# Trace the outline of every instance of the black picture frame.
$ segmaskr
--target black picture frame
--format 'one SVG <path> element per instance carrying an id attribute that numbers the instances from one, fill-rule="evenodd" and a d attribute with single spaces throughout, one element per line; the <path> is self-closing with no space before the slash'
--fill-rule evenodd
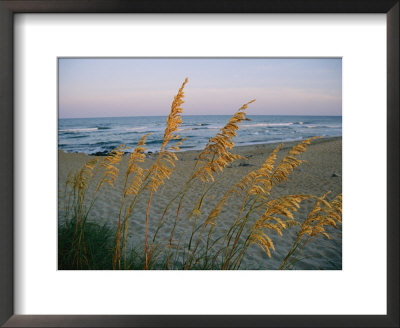
<path id="1" fill-rule="evenodd" d="M 399 0 L 393 0 L 220 0 L 189 1 L 185 0 L 60 0 L 30 0 L 26 1 L 12 0 L 0 0 L 0 147 L 1 151 L 0 162 L 0 206 L 1 210 L 0 221 L 0 323 L 6 327 L 163 327 L 167 326 L 182 327 L 227 327 L 373 327 L 399 327 L 399 170 L 399 34 Z M 99 315 L 14 315 L 13 280 L 13 249 L 14 165 L 13 156 L 14 152 L 13 75 L 13 18 L 15 13 L 385 13 L 387 17 L 387 315 L 327 315 L 301 315 L 283 316 L 279 315 L 241 316 L 203 315 L 189 316 L 172 315 L 168 316 L 128 315 L 107 316 Z"/>

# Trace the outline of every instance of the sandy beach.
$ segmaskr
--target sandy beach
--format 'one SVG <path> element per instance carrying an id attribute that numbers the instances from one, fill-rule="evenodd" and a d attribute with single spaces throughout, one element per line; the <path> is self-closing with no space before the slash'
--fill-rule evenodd
<path id="1" fill-rule="evenodd" d="M 309 162 L 295 169 L 289 180 L 273 188 L 271 198 L 292 194 L 311 194 L 320 196 L 331 190 L 329 200 L 342 192 L 342 137 L 336 137 L 314 140 L 305 153 L 298 157 Z M 232 151 L 247 158 L 247 160 L 238 160 L 219 174 L 214 187 L 205 198 L 202 219 L 208 214 L 226 191 L 241 178 L 249 172 L 258 168 L 278 144 L 258 144 L 247 146 L 235 147 Z M 324 237 L 317 238 L 308 244 L 303 252 L 305 258 L 296 263 L 295 269 L 342 269 L 342 245 L 341 226 L 337 229 L 329 229 L 330 240 Z M 187 179 L 197 158 L 199 151 L 185 151 L 177 154 L 176 168 L 172 175 L 153 197 L 150 213 L 149 230 L 151 236 L 165 207 Z M 277 269 L 292 245 L 299 227 L 294 227 L 284 231 L 282 238 L 272 230 L 269 234 L 275 245 L 276 251 L 272 252 L 272 257 L 268 258 L 265 252 L 255 245 L 250 247 L 240 269 Z M 107 186 L 100 192 L 88 219 L 102 224 L 106 223 L 115 227 L 117 223 L 124 174 L 120 174 L 114 188 Z M 147 195 L 143 194 L 134 211 L 129 227 L 129 244 L 134 245 L 144 245 L 144 231 Z M 59 176 L 59 190 L 63 190 L 66 179 L 69 173 L 78 169 L 93 156 L 77 153 L 66 153 L 60 150 L 58 154 Z M 190 231 L 192 224 L 188 217 L 198 199 L 199 190 L 195 186 L 188 192 L 181 211 L 179 224 L 176 231 L 176 237 L 185 231 Z M 233 200 L 223 208 L 216 225 L 215 235 L 222 233 L 228 229 L 232 220 L 232 213 L 236 213 L 239 204 Z M 169 236 L 169 232 L 173 223 L 173 215 L 169 216 L 159 234 L 159 241 L 166 240 Z M 295 215 L 301 222 L 312 207 L 312 203 L 303 205 Z M 288 152 L 290 148 L 299 142 L 286 142 L 278 154 L 278 161 Z M 149 167 L 154 161 L 157 153 L 147 154 L 147 160 L 142 164 L 144 168 Z M 128 155 L 124 157 L 118 169 L 124 173 L 128 162 Z M 59 197 L 59 222 L 62 222 L 64 215 L 63 211 L 62 198 Z M 175 201 L 170 213 L 175 213 L 177 205 Z"/>

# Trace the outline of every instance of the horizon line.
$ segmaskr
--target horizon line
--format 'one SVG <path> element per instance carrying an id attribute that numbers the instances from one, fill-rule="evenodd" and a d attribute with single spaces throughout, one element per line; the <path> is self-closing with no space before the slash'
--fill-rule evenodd
<path id="1" fill-rule="evenodd" d="M 106 116 L 84 117 L 58 117 L 58 119 L 84 119 L 103 118 L 121 118 L 142 117 L 168 117 L 168 115 L 133 115 L 131 116 Z M 300 116 L 321 117 L 341 117 L 344 115 L 301 115 L 279 114 L 249 114 L 245 116 Z M 231 116 L 233 115 L 227 114 L 195 114 L 187 115 L 183 114 L 180 116 L 184 117 L 195 116 Z"/>

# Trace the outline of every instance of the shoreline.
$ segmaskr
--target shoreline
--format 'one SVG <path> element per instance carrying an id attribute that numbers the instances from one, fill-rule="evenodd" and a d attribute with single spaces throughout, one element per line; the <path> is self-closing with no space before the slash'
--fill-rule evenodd
<path id="1" fill-rule="evenodd" d="M 260 147 L 271 146 L 271 147 L 275 145 L 275 147 L 280 144 L 282 144 L 285 146 L 281 149 L 286 149 L 286 146 L 291 146 L 302 141 L 306 139 L 307 138 L 303 139 L 284 141 L 264 142 L 241 145 L 235 145 L 232 150 L 242 151 L 246 148 L 251 147 Z M 107 156 L 108 152 L 106 151 L 98 152 L 94 154 L 89 154 L 81 152 L 67 152 L 61 149 L 57 149 L 59 154 L 61 152 L 67 154 L 79 154 L 89 156 L 97 156 L 102 157 Z M 335 140 L 342 139 L 342 136 L 331 136 L 329 137 L 322 137 L 313 141 L 313 144 Z M 177 154 L 191 152 L 195 153 L 200 152 L 204 148 L 194 149 L 189 149 L 181 148 L 179 152 L 174 152 Z M 149 151 L 145 151 L 146 156 L 158 154 L 158 151 Z M 130 154 L 130 152 L 125 152 L 124 155 L 125 156 Z"/>

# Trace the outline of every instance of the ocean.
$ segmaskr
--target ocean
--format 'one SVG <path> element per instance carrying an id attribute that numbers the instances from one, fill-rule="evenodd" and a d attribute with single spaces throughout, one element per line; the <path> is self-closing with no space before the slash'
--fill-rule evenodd
<path id="1" fill-rule="evenodd" d="M 154 152 L 159 150 L 163 138 L 166 121 L 166 116 L 142 116 L 138 117 L 77 118 L 67 119 L 59 119 L 58 130 L 58 148 L 66 152 L 76 152 L 94 155 L 103 155 L 119 145 L 124 144 L 130 147 L 134 147 L 143 134 L 151 132 L 151 135 L 147 137 L 146 150 Z M 234 140 L 236 146 L 301 140 L 314 136 L 331 137 L 342 135 L 342 116 L 292 116 L 260 115 L 254 116 L 248 115 L 249 121 L 241 122 L 238 134 Z M 181 138 L 186 138 L 181 147 L 181 151 L 202 149 L 206 144 L 209 138 L 215 135 L 229 120 L 229 115 L 195 115 L 191 116 L 182 116 L 183 122 L 178 131 Z"/>

